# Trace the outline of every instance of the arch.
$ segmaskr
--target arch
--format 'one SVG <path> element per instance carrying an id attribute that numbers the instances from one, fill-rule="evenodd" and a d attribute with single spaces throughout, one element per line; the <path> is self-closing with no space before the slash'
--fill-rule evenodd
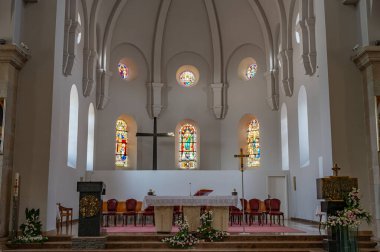
<path id="1" fill-rule="evenodd" d="M 309 166 L 310 162 L 309 157 L 309 144 L 308 121 L 308 110 L 307 95 L 305 87 L 302 85 L 299 90 L 298 97 L 298 120 L 299 142 L 300 165 L 302 167 L 304 167 Z"/>
<path id="2" fill-rule="evenodd" d="M 115 121 L 115 165 L 116 169 L 136 169 L 137 165 L 137 141 L 136 137 L 137 127 L 135 120 L 130 116 L 122 114 Z"/>
<path id="3" fill-rule="evenodd" d="M 176 166 L 180 169 L 195 169 L 199 168 L 200 164 L 200 133 L 199 128 L 196 122 L 190 119 L 186 119 L 178 123 L 176 127 L 176 156 L 175 154 L 176 160 Z"/>
<path id="4" fill-rule="evenodd" d="M 88 171 L 92 171 L 93 169 L 94 149 L 94 145 L 95 125 L 95 112 L 94 108 L 93 103 L 90 103 L 88 111 L 88 123 L 87 142 L 87 151 L 86 170 Z"/>
<path id="5" fill-rule="evenodd" d="M 152 63 L 153 61 L 152 70 L 153 76 L 151 77 L 151 81 L 155 83 L 161 83 L 162 79 L 162 66 L 161 68 L 162 60 L 162 49 L 163 39 L 165 28 L 167 18 L 167 14 L 171 4 L 171 0 L 163 0 L 165 1 L 161 1 L 159 12 L 156 24 L 155 35 L 153 47 L 153 58 Z"/>
<path id="6" fill-rule="evenodd" d="M 289 140 L 288 131 L 288 124 L 287 107 L 285 103 L 283 103 L 281 107 L 281 140 L 282 164 L 282 170 L 289 170 L 289 147 L 288 138 Z"/>
<path id="7" fill-rule="evenodd" d="M 119 50 L 124 50 L 128 51 L 131 50 L 135 50 L 139 55 L 143 61 L 145 69 L 146 69 L 147 73 L 146 80 L 149 81 L 150 71 L 149 65 L 146 57 L 142 50 L 139 47 L 132 43 L 126 42 L 118 44 L 112 49 L 111 55 L 111 58 L 115 58 L 115 53 Z M 126 58 L 127 60 L 127 62 L 132 63 L 136 65 L 136 60 L 133 59 L 129 56 L 124 57 L 124 56 L 121 58 L 117 59 L 117 61 L 116 63 L 120 62 L 122 59 L 122 58 Z M 112 59 L 111 64 L 113 64 L 116 62 L 113 60 Z M 135 78 L 137 74 L 135 74 L 134 78 L 131 79 L 133 79 Z M 138 69 L 134 69 L 135 71 Z M 112 72 L 114 71 L 113 69 Z"/>
<path id="8" fill-rule="evenodd" d="M 250 114 L 246 114 L 240 119 L 239 124 L 239 147 L 243 149 L 249 156 L 245 161 L 245 167 L 252 168 L 260 167 L 261 159 L 260 132 L 260 124 L 258 119 L 254 116 Z"/>
<path id="9" fill-rule="evenodd" d="M 243 51 L 247 49 L 253 52 L 251 53 L 256 55 L 247 56 L 245 53 L 244 55 L 247 57 L 250 57 L 254 59 L 259 66 L 259 70 L 260 72 L 264 72 L 268 70 L 266 67 L 267 63 L 266 62 L 266 58 L 265 56 L 263 61 L 260 56 L 259 58 L 257 54 L 264 55 L 265 55 L 265 53 L 262 48 L 257 45 L 250 43 L 245 43 L 235 48 L 230 55 L 227 60 L 224 73 L 224 82 L 227 83 L 228 77 L 228 70 L 231 66 L 231 62 L 234 58 L 235 57 L 241 57 L 243 60 Z"/>
<path id="10" fill-rule="evenodd" d="M 222 65 L 222 51 L 221 38 L 219 22 L 217 16 L 214 1 L 210 0 L 205 0 L 204 2 L 208 16 L 209 23 L 211 34 L 213 53 L 213 68 L 212 83 L 221 83 L 223 74 L 222 73 L 223 66 Z"/>
<path id="11" fill-rule="evenodd" d="M 69 119 L 68 136 L 68 146 L 67 165 L 72 168 L 76 168 L 77 162 L 77 146 L 78 128 L 79 106 L 78 92 L 77 88 L 75 84 L 73 84 L 71 88 L 70 95 Z"/>

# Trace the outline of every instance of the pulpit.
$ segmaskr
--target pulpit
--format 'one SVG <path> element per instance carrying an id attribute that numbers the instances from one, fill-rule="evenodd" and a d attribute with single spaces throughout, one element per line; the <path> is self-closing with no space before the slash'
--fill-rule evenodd
<path id="1" fill-rule="evenodd" d="M 321 199 L 321 211 L 326 213 L 328 219 L 329 216 L 336 215 L 337 211 L 343 210 L 346 206 L 345 198 L 352 190 L 352 188 L 358 188 L 358 178 L 351 178 L 347 176 L 338 176 L 338 172 L 340 169 L 336 163 L 332 169 L 334 172 L 334 176 L 322 178 L 317 179 L 317 199 Z M 331 230 L 329 230 L 328 240 L 324 240 L 325 249 L 331 252 L 338 252 L 336 245 L 337 236 L 335 232 Z"/>
<path id="2" fill-rule="evenodd" d="M 90 237 L 93 236 L 100 236 L 101 218 L 102 204 L 101 195 L 105 195 L 104 182 L 77 182 L 77 190 L 80 194 L 79 199 L 79 216 L 78 235 L 79 237 L 84 236 Z"/>

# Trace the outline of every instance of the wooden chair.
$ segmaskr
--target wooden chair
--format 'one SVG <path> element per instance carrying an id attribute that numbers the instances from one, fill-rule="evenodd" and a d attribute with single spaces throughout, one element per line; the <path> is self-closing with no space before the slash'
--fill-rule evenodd
<path id="1" fill-rule="evenodd" d="M 183 216 L 182 207 L 177 205 L 178 206 L 174 206 L 173 209 L 173 221 L 172 225 L 176 225 L 175 224 L 176 221 L 181 219 L 182 220 L 183 220 Z"/>
<path id="2" fill-rule="evenodd" d="M 258 217 L 258 221 L 259 225 L 263 225 L 263 213 L 260 209 L 260 200 L 255 198 L 250 200 L 249 201 L 250 210 L 249 215 L 249 225 L 251 225 L 255 218 L 256 215 Z"/>
<path id="3" fill-rule="evenodd" d="M 229 218 L 231 225 L 232 226 L 235 222 L 236 224 L 236 219 L 237 217 L 237 222 L 240 226 L 241 225 L 242 217 L 243 219 L 243 214 L 242 210 L 237 207 L 233 206 L 230 206 L 229 209 Z"/>
<path id="4" fill-rule="evenodd" d="M 278 223 L 281 225 L 280 217 L 282 217 L 283 224 L 284 226 L 284 213 L 280 211 L 281 201 L 278 199 L 274 198 L 270 200 L 270 209 L 268 215 L 269 213 L 270 221 L 270 226 L 272 223 L 272 217 L 275 222 L 276 217 L 278 217 Z"/>
<path id="5" fill-rule="evenodd" d="M 109 224 L 109 218 L 110 216 L 114 218 L 114 226 L 118 225 L 117 224 L 117 211 L 118 201 L 115 199 L 111 199 L 107 201 L 107 211 L 103 212 L 103 216 L 106 216 L 106 225 L 108 228 Z"/>
<path id="6" fill-rule="evenodd" d="M 72 231 L 72 224 L 73 208 L 68 208 L 61 205 L 61 203 L 57 203 L 57 206 L 59 214 L 59 218 L 57 218 L 58 222 L 59 222 L 59 226 L 58 225 L 57 232 L 59 227 L 61 231 L 62 231 L 62 229 L 63 219 L 66 218 L 65 222 L 66 224 L 66 230 L 67 232 L 69 223 Z"/>
<path id="7" fill-rule="evenodd" d="M 246 215 L 242 217 L 245 218 L 245 223 L 248 223 L 247 218 L 249 214 L 248 214 L 250 210 L 249 209 L 249 204 L 247 200 L 242 198 L 241 197 L 240 201 L 242 208 L 242 212 L 244 207 L 244 215 Z"/>
<path id="8" fill-rule="evenodd" d="M 124 213 L 123 214 L 123 224 L 124 226 L 124 222 L 126 226 L 128 223 L 128 216 L 133 216 L 134 218 L 134 226 L 136 226 L 136 221 L 137 215 L 136 208 L 137 204 L 137 200 L 135 199 L 128 199 L 127 201 L 126 199 L 125 206 L 126 208 Z"/>
<path id="9" fill-rule="evenodd" d="M 266 225 L 268 222 L 268 217 L 271 206 L 270 205 L 271 199 L 269 198 L 264 200 L 265 210 L 264 212 L 265 218 Z"/>
<path id="10" fill-rule="evenodd" d="M 150 216 L 153 218 L 153 225 L 155 225 L 154 208 L 154 206 L 148 206 L 147 209 L 146 207 L 142 213 L 142 226 L 146 225 L 146 219 L 149 215 Z"/>

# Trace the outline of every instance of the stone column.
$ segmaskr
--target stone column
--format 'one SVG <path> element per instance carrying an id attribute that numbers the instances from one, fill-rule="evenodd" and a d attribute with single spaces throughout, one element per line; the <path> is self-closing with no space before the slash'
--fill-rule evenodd
<path id="1" fill-rule="evenodd" d="M 4 127 L 3 144 L 3 150 L 0 150 L 1 191 L 0 194 L 0 237 L 4 237 L 8 236 L 9 230 L 11 196 L 11 192 L 13 167 L 14 136 L 15 130 L 16 109 L 17 93 L 18 73 L 27 60 L 29 55 L 16 45 L 10 44 L 0 45 L 0 98 L 4 98 L 5 102 L 5 106 L 3 126 Z"/>
<path id="2" fill-rule="evenodd" d="M 373 231 L 378 238 L 380 235 L 377 231 L 377 223 L 375 219 L 380 219 L 380 181 L 379 158 L 379 126 L 378 116 L 376 96 L 380 96 L 380 47 L 372 46 L 368 46 L 361 49 L 353 59 L 356 65 L 362 73 L 363 81 L 364 98 L 366 127 L 367 135 L 367 142 L 370 147 L 370 153 L 368 153 L 368 160 L 371 160 L 369 169 L 370 173 L 370 195 L 368 195 L 371 203 L 371 211 L 373 214 L 374 219 L 373 224 Z"/>

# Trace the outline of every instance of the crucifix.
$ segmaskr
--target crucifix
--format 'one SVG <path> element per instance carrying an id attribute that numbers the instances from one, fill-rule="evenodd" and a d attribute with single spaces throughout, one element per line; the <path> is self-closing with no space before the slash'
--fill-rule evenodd
<path id="1" fill-rule="evenodd" d="M 242 202 L 243 220 L 243 233 L 240 234 L 247 234 L 249 233 L 245 233 L 245 224 L 244 220 L 245 214 L 245 205 L 244 188 L 244 158 L 246 158 L 250 156 L 247 154 L 243 154 L 243 150 L 244 149 L 240 148 L 240 154 L 234 155 L 235 158 L 240 158 L 240 169 L 242 176 L 241 174 L 242 188 Z"/>
<path id="2" fill-rule="evenodd" d="M 165 133 L 157 133 L 157 117 L 154 117 L 154 124 L 153 133 L 136 133 L 136 136 L 139 137 L 153 137 L 153 170 L 157 170 L 157 138 L 160 137 L 173 137 L 174 135 L 174 133 L 173 132 Z"/>
<path id="3" fill-rule="evenodd" d="M 341 168 L 338 167 L 337 163 L 335 163 L 333 168 L 332 169 L 334 174 L 332 175 L 334 176 L 338 176 L 338 173 Z"/>

